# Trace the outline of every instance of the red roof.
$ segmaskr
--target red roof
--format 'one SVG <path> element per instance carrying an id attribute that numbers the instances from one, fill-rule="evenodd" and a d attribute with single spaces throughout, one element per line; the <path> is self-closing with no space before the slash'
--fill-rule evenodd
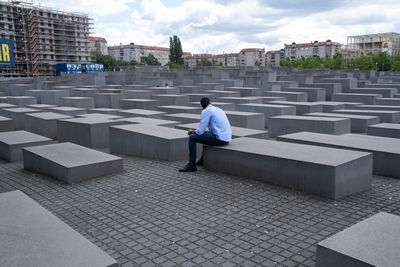
<path id="1" fill-rule="evenodd" d="M 300 44 L 296 44 L 296 47 L 313 47 L 314 43 L 298 43 Z M 332 46 L 341 46 L 341 44 L 337 42 L 331 42 Z M 326 42 L 320 42 L 319 41 L 318 46 L 326 46 Z M 284 47 L 286 48 L 290 48 L 291 46 L 291 44 L 288 44 Z"/>
<path id="2" fill-rule="evenodd" d="M 183 55 L 189 56 L 193 56 L 192 55 L 190 52 L 183 52 Z"/>
<path id="3" fill-rule="evenodd" d="M 267 51 L 266 54 L 280 54 L 280 50 L 276 50 L 274 51 Z"/>
<path id="4" fill-rule="evenodd" d="M 243 53 L 241 52 L 261 52 L 265 53 L 265 49 L 264 48 L 260 49 L 262 48 L 244 48 L 246 49 L 243 49 L 239 52 Z"/>
<path id="5" fill-rule="evenodd" d="M 137 49 L 154 50 L 165 51 L 169 51 L 169 48 L 160 47 L 154 46 L 136 45 L 134 45 L 134 48 Z M 125 49 L 129 49 L 130 47 L 130 45 L 121 45 L 117 46 L 109 46 L 108 49 L 110 50 Z"/>
<path id="6" fill-rule="evenodd" d="M 102 37 L 89 36 L 89 40 L 92 41 L 103 42 L 107 43 L 106 39 Z"/>

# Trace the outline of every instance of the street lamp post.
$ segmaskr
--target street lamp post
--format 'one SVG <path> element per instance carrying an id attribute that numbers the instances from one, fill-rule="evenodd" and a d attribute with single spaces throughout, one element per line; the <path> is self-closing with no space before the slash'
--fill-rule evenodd
<path id="1" fill-rule="evenodd" d="M 378 71 L 378 63 L 376 61 L 376 71 Z"/>

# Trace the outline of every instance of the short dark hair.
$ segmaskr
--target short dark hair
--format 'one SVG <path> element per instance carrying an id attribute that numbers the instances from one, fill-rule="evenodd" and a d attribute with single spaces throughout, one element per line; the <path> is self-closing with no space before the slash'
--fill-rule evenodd
<path id="1" fill-rule="evenodd" d="M 200 103 L 203 109 L 204 109 L 210 104 L 211 100 L 209 98 L 205 97 L 203 97 L 200 101 Z"/>

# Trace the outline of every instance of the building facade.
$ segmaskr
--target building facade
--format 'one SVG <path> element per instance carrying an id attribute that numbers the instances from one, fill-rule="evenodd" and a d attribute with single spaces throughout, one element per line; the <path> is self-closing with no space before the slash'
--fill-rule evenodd
<path id="1" fill-rule="evenodd" d="M 347 48 L 349 58 L 365 55 L 369 53 L 377 54 L 377 53 L 385 51 L 392 55 L 400 55 L 400 33 L 388 32 L 390 33 L 383 33 L 349 36 L 347 38 Z"/>
<path id="2" fill-rule="evenodd" d="M 29 76 L 41 76 L 56 75 L 56 63 L 90 62 L 89 39 L 89 34 L 91 30 L 92 19 L 84 14 L 57 11 L 40 6 L 35 5 L 30 2 L 16 1 L 0 2 L 0 38 L 12 39 L 14 43 L 15 67 L 0 68 L 0 76 L 12 77 Z"/>
<path id="3" fill-rule="evenodd" d="M 333 58 L 333 56 L 336 52 L 341 50 L 341 44 L 337 42 L 332 42 L 330 39 L 325 42 L 320 42 L 316 41 L 308 43 L 300 43 L 298 44 L 294 42 L 290 45 L 285 44 L 284 51 L 285 58 L 289 58 L 290 60 L 294 60 L 304 58 L 312 57 L 329 58 Z"/>
<path id="4" fill-rule="evenodd" d="M 268 51 L 266 52 L 265 61 L 265 66 L 278 67 L 280 66 L 280 62 L 284 60 L 285 60 L 285 53 L 284 49 L 280 49 L 282 50 Z"/>
<path id="5" fill-rule="evenodd" d="M 107 42 L 105 38 L 101 37 L 90 36 L 89 39 L 89 48 L 91 53 L 99 52 L 100 53 L 104 55 L 108 55 Z"/>
<path id="6" fill-rule="evenodd" d="M 108 54 L 117 60 L 128 61 L 128 62 L 134 60 L 140 64 L 141 57 L 145 56 L 146 57 L 152 54 L 162 65 L 166 65 L 169 61 L 169 48 L 153 46 L 135 45 L 133 42 L 128 45 L 110 46 L 108 48 Z"/>
<path id="7" fill-rule="evenodd" d="M 253 66 L 257 65 L 261 66 L 265 66 L 265 49 L 263 48 L 247 48 L 241 50 L 238 55 L 239 57 L 239 65 L 242 66 Z"/>

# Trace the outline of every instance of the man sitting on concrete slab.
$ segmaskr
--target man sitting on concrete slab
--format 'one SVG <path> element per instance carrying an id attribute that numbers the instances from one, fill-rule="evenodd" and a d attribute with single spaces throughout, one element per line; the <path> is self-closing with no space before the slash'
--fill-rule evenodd
<path id="1" fill-rule="evenodd" d="M 214 146 L 222 146 L 226 145 L 231 141 L 232 135 L 231 127 L 228 119 L 225 113 L 222 109 L 213 106 L 210 99 L 206 97 L 203 97 L 200 102 L 203 109 L 200 120 L 200 124 L 197 130 L 191 129 L 188 131 L 189 139 L 189 163 L 183 168 L 178 171 L 183 172 L 193 172 L 197 171 L 196 165 L 203 165 L 203 157 L 196 163 L 196 143 L 199 143 Z M 208 126 L 209 131 L 205 131 Z"/>

